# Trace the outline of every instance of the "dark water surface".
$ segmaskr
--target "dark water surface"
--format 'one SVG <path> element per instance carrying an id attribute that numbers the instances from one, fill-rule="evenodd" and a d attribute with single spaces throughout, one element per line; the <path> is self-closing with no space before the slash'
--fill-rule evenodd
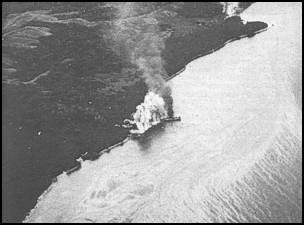
<path id="1" fill-rule="evenodd" d="M 105 39 L 112 29 L 107 22 L 117 18 L 117 9 L 112 6 L 106 6 L 102 3 L 2 3 L 3 20 L 15 18 L 13 25 L 2 28 L 3 43 L 2 80 L 2 124 L 3 138 L 2 165 L 3 169 L 2 190 L 2 222 L 20 222 L 35 204 L 38 197 L 51 183 L 53 178 L 77 164 L 75 160 L 85 153 L 92 154 L 125 138 L 129 131 L 114 126 L 129 116 L 143 99 L 147 88 L 141 77 L 141 71 L 125 57 L 124 51 L 118 52 Z M 161 56 L 165 62 L 166 78 L 179 71 L 194 58 L 222 46 L 227 41 L 245 35 L 250 35 L 256 31 L 265 28 L 266 24 L 259 22 L 243 24 L 238 16 L 224 20 L 221 7 L 213 4 L 199 5 L 194 6 L 190 4 L 181 5 L 178 11 L 178 18 L 159 19 L 159 30 L 171 32 L 171 36 L 165 39 L 165 47 Z M 148 16 L 156 9 L 160 16 L 166 10 L 173 10 L 170 5 L 153 3 L 140 7 L 139 11 L 133 11 L 126 17 L 133 17 L 144 15 Z M 202 7 L 203 11 L 197 11 L 197 7 Z M 34 10 L 52 10 L 38 12 Z"/>
<path id="2" fill-rule="evenodd" d="M 168 124 L 165 128 L 152 132 L 140 141 L 131 139 L 123 145 L 115 148 L 109 153 L 103 155 L 97 160 L 83 162 L 81 169 L 70 175 L 62 174 L 41 196 L 37 204 L 24 222 L 302 222 L 302 111 L 298 102 L 302 100 L 294 83 L 301 80 L 302 54 L 302 25 L 296 21 L 302 21 L 301 3 L 256 3 L 243 13 L 242 17 L 247 20 L 262 20 L 273 25 L 270 29 L 254 37 L 231 43 L 215 53 L 195 60 L 188 64 L 185 70 L 169 82 L 172 89 L 175 114 L 182 116 L 182 121 Z"/>

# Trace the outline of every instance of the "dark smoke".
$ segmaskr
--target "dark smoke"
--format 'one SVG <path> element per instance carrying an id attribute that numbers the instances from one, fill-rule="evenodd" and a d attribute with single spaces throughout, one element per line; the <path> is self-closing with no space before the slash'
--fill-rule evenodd
<path id="1" fill-rule="evenodd" d="M 160 33 L 157 19 L 153 18 L 153 13 L 151 13 L 146 16 L 132 16 L 128 17 L 128 15 L 132 15 L 137 14 L 136 10 L 139 8 L 135 5 L 139 3 L 117 3 L 117 15 L 118 19 L 113 24 L 113 38 L 117 45 L 118 44 L 120 53 L 123 50 L 131 62 L 136 65 L 142 73 L 142 76 L 149 90 L 163 97 L 166 105 L 169 116 L 173 116 L 173 101 L 170 88 L 163 77 L 168 76 L 164 68 L 164 62 L 161 56 L 161 52 L 165 47 L 164 39 L 160 35 Z"/>
<path id="2" fill-rule="evenodd" d="M 161 54 L 161 50 L 165 48 L 163 39 L 159 37 L 153 29 L 140 35 L 142 38 L 136 45 L 132 53 L 132 60 L 139 68 L 142 71 L 143 77 L 150 91 L 152 91 L 162 96 L 166 104 L 169 117 L 173 117 L 173 100 L 171 94 L 171 90 L 163 77 L 167 75 L 167 74 L 164 68 L 164 63 Z M 148 30 L 152 28 L 148 26 Z"/>

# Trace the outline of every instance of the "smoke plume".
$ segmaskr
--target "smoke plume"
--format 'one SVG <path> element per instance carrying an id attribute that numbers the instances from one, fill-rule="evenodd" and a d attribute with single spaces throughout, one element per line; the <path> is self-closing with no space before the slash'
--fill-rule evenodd
<path id="1" fill-rule="evenodd" d="M 138 9 L 141 8 L 137 5 L 141 3 L 132 2 L 134 3 L 116 3 L 115 7 L 117 10 L 117 18 L 114 22 L 113 27 L 112 38 L 116 43 L 117 49 L 121 55 L 123 51 L 132 63 L 136 65 L 142 74 L 142 77 L 150 92 L 152 92 L 160 96 L 164 99 L 166 109 L 168 116 L 173 116 L 171 90 L 164 79 L 167 74 L 164 68 L 164 62 L 161 56 L 161 52 L 165 47 L 164 39 L 160 35 L 158 23 L 157 19 L 154 16 L 153 12 L 143 15 L 139 15 Z"/>
<path id="2" fill-rule="evenodd" d="M 138 42 L 131 56 L 132 58 L 132 62 L 134 62 L 142 72 L 142 76 L 150 91 L 151 91 L 161 96 L 164 100 L 166 104 L 167 110 L 169 116 L 173 116 L 172 103 L 173 103 L 171 95 L 171 90 L 162 76 L 166 76 L 166 72 L 164 68 L 164 64 L 163 60 L 161 56 L 161 52 L 164 47 L 164 43 L 162 39 L 152 30 L 141 34 L 142 37 L 140 42 Z"/>

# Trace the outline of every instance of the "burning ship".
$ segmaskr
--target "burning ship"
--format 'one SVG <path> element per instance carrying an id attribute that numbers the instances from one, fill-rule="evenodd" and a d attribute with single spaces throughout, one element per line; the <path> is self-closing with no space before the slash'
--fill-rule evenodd
<path id="1" fill-rule="evenodd" d="M 136 112 L 132 114 L 132 119 L 125 119 L 122 127 L 130 129 L 130 137 L 141 137 L 145 132 L 166 122 L 175 121 L 179 121 L 182 119 L 179 117 L 169 116 L 167 107 L 165 102 L 163 98 L 159 95 L 151 91 L 145 96 L 144 102 L 136 107 Z"/>

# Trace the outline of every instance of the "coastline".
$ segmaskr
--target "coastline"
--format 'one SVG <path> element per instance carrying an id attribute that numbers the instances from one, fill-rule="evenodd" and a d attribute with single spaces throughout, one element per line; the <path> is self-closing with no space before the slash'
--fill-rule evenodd
<path id="1" fill-rule="evenodd" d="M 48 27 L 56 31 L 53 36 L 42 37 L 40 41 L 43 47 L 37 58 L 25 56 L 25 62 L 21 62 L 21 70 L 14 75 L 21 80 L 21 85 L 7 84 L 3 82 L 4 89 L 9 91 L 4 93 L 4 99 L 13 106 L 6 113 L 9 122 L 3 126 L 6 131 L 4 145 L 8 152 L 4 152 L 6 160 L 10 160 L 10 166 L 4 168 L 13 172 L 8 182 L 4 184 L 8 187 L 13 186 L 5 197 L 11 200 L 22 211 L 23 204 L 33 205 L 37 198 L 31 198 L 31 194 L 39 196 L 55 178 L 63 173 L 70 174 L 80 169 L 81 164 L 79 160 L 92 161 L 98 158 L 102 154 L 109 152 L 123 141 L 128 141 L 127 132 L 111 126 L 111 124 L 118 121 L 129 114 L 141 100 L 146 90 L 141 85 L 131 86 L 128 101 L 119 101 L 111 110 L 113 98 L 107 101 L 102 98 L 95 98 L 94 90 L 90 90 L 93 86 L 105 85 L 98 82 L 103 79 L 103 69 L 95 68 L 94 64 L 100 64 L 100 60 L 105 56 L 101 54 L 106 48 L 95 52 L 96 46 L 96 40 L 99 36 L 89 28 L 80 26 L 87 24 L 80 21 L 61 27 L 56 27 L 56 22 Z M 169 80 L 181 73 L 191 61 L 213 52 L 226 45 L 215 45 L 219 40 L 214 40 L 210 45 L 217 47 L 205 53 L 199 54 L 190 53 L 190 57 L 176 68 L 173 60 L 170 64 L 171 74 Z M 113 58 L 111 54 L 105 61 L 105 74 L 109 71 L 116 70 L 115 66 L 120 64 L 124 65 L 123 56 Z M 103 108 L 107 108 L 105 114 L 111 116 L 115 114 L 116 121 L 108 121 L 109 126 L 104 129 L 99 128 L 104 126 Z M 119 84 L 128 83 L 128 77 L 120 83 L 119 77 L 117 88 L 115 84 L 108 89 L 112 93 L 123 90 Z M 52 71 L 31 85 L 23 85 L 23 83 L 49 71 L 51 66 Z M 22 177 L 32 178 L 24 181 L 24 187 L 30 194 L 26 195 L 22 194 L 19 189 Z M 70 42 L 75 45 L 76 59 L 70 58 L 69 49 Z M 88 32 L 87 41 L 83 41 L 81 34 Z M 16 142 L 10 144 L 9 137 L 16 137 Z M 61 58 L 61 51 L 67 54 L 69 58 Z M 172 58 L 178 58 L 182 52 L 173 54 Z M 120 76 L 119 72 L 111 73 L 112 77 Z M 121 110 L 120 106 L 125 106 L 127 102 L 131 105 Z M 204 35 L 204 31 L 198 37 L 196 41 L 201 42 L 200 36 Z M 90 83 L 91 78 L 98 79 L 95 83 Z M 53 52 L 59 50 L 49 57 L 48 51 Z M 120 94 L 117 98 L 122 98 L 124 94 Z M 15 179 L 17 183 L 9 184 Z M 182 42 L 188 42 L 186 37 Z M 202 48 L 199 52 L 206 52 Z M 218 31 L 224 32 L 225 28 Z M 103 95 L 104 91 L 97 94 Z M 29 118 L 27 123 L 22 123 Z M 34 53 L 40 50 L 34 49 Z M 36 67 L 31 63 L 39 65 Z M 138 92 L 133 91 L 140 88 Z M 234 23 L 235 27 L 240 26 Z M 92 97 L 95 102 L 90 99 Z"/>
<path id="2" fill-rule="evenodd" d="M 186 76 L 192 75 L 190 84 L 198 91 L 201 85 L 210 92 L 196 96 L 204 99 L 205 104 L 210 96 L 212 100 L 222 100 L 208 108 L 201 103 L 195 106 L 188 102 L 189 110 L 184 110 L 185 116 L 189 119 L 200 112 L 205 114 L 187 124 L 192 126 L 187 130 L 188 125 L 176 124 L 176 129 L 171 128 L 174 134 L 167 133 L 164 137 L 155 139 L 152 151 L 143 153 L 134 143 L 129 143 L 121 149 L 106 156 L 98 162 L 86 162 L 82 171 L 69 177 L 62 176 L 54 191 L 45 196 L 33 210 L 27 221 L 44 218 L 51 220 L 63 210 L 68 210 L 61 201 L 70 199 L 60 199 L 61 192 L 71 187 L 77 189 L 69 191 L 71 201 L 87 209 L 97 207 L 104 201 L 94 196 L 110 181 L 121 185 L 117 190 L 115 201 L 105 201 L 126 210 L 122 216 L 128 215 L 127 208 L 123 206 L 124 201 L 128 202 L 127 194 L 137 190 L 136 187 L 160 182 L 160 188 L 154 188 L 157 193 L 151 197 L 151 203 L 144 201 L 149 206 L 144 208 L 138 207 L 139 213 L 135 214 L 135 221 L 149 221 L 169 220 L 165 212 L 171 212 L 172 207 L 184 213 L 174 214 L 169 217 L 172 221 L 186 219 L 197 219 L 195 215 L 201 215 L 207 221 L 225 221 L 225 216 L 229 216 L 227 221 L 260 221 L 298 219 L 293 217 L 285 217 L 285 212 L 276 210 L 278 200 L 281 206 L 286 206 L 291 209 L 285 209 L 288 214 L 295 205 L 299 207 L 298 202 L 294 205 L 290 201 L 299 196 L 287 196 L 280 191 L 286 189 L 296 194 L 296 187 L 290 187 L 296 179 L 300 172 L 295 173 L 300 159 L 296 160 L 296 166 L 292 163 L 301 151 L 300 147 L 301 143 L 292 135 L 298 136 L 293 128 L 298 128 L 295 106 L 283 82 L 285 75 L 278 73 L 280 68 L 271 74 L 272 67 L 267 63 L 276 63 L 275 57 L 272 53 L 273 60 L 262 65 L 269 51 L 278 50 L 272 47 L 263 51 L 262 58 L 255 54 L 259 67 L 264 69 L 263 73 L 257 74 L 253 64 L 247 61 L 250 71 L 245 66 L 246 76 L 242 72 L 228 71 L 228 66 L 224 67 L 225 75 L 219 73 L 213 78 L 215 71 L 197 83 L 194 78 L 201 73 L 198 71 L 216 60 L 221 54 L 212 55 L 205 61 L 201 67 L 191 70 L 186 70 L 182 77 L 176 78 L 178 96 L 183 98 L 184 94 L 182 90 L 185 81 L 189 81 Z M 215 144 L 210 147 L 210 152 L 205 153 L 207 145 L 195 144 L 195 140 L 187 140 L 203 131 L 202 138 L 214 133 L 222 144 L 224 135 L 215 133 L 215 129 L 208 122 L 208 118 L 217 120 L 224 118 L 228 121 L 236 115 L 241 119 L 235 125 L 240 128 L 239 132 L 233 129 L 226 136 L 228 142 L 233 140 L 232 144 L 224 145 L 222 150 Z M 66 220 L 73 219 L 80 222 L 82 218 L 90 217 L 92 221 L 112 219 L 105 209 L 99 208 L 100 212 L 79 211 L 77 217 L 61 218 Z M 258 48 L 269 47 L 268 42 L 277 31 L 272 30 L 262 37 L 258 36 L 258 41 L 243 40 L 240 45 L 244 47 L 251 44 L 245 51 L 249 52 L 253 46 Z M 240 111 L 232 107 L 231 117 L 223 117 L 220 114 L 212 115 L 218 111 L 207 113 L 211 109 L 215 109 L 228 101 L 233 106 L 240 107 Z M 184 138 L 184 142 L 178 149 L 174 141 L 180 136 L 179 128 L 194 132 Z M 196 210 L 197 205 L 188 200 L 200 200 L 202 196 L 210 205 L 203 209 L 201 204 L 199 213 L 195 214 L 189 209 Z M 248 112 L 242 116 L 242 109 L 246 110 L 250 106 L 260 112 L 256 117 Z M 224 49 L 222 54 L 229 55 L 229 51 L 238 52 L 238 46 L 235 42 L 229 49 Z M 173 165 L 173 161 L 177 164 L 174 168 L 170 167 L 166 170 L 161 170 L 162 164 Z M 183 109 L 183 103 L 190 99 L 185 97 L 183 101 L 179 100 L 179 110 Z M 171 137 L 172 145 L 159 145 L 165 143 L 166 137 Z M 194 126 L 194 128 L 204 127 L 197 132 L 193 128 L 196 120 L 204 123 Z M 233 203 L 232 205 L 220 204 L 223 199 Z M 212 218 L 213 213 L 209 211 L 225 212 Z M 197 110 L 193 113 L 189 112 L 199 106 L 206 110 Z M 238 98 L 238 94 L 248 94 L 246 98 Z M 288 175 L 280 184 L 281 174 Z M 188 201 L 187 208 L 178 208 L 184 206 L 183 200 Z M 155 173 L 151 172 L 150 166 L 155 166 Z M 229 127 L 229 122 L 221 125 L 225 128 Z M 55 206 L 61 209 L 52 211 L 51 207 Z M 236 98 L 231 99 L 231 93 L 236 93 Z M 206 142 L 212 144 L 214 139 L 210 138 Z M 80 198 L 74 202 L 73 196 L 80 196 Z M 204 192 L 204 186 L 212 185 Z M 213 176 L 208 177 L 207 168 Z M 163 179 L 157 178 L 167 172 Z M 243 179 L 238 178 L 243 174 L 247 174 Z M 154 206 L 159 206 L 162 210 L 156 210 Z M 232 160 L 231 166 L 225 165 Z M 237 60 L 228 60 L 228 62 L 237 62 Z M 236 78 L 240 78 L 242 82 L 237 82 Z M 257 100 L 261 100 L 261 104 L 256 104 Z M 92 178 L 86 178 L 89 172 Z M 54 214 L 48 217 L 45 213 Z M 189 92 L 197 95 L 197 91 Z M 241 56 L 235 57 L 238 61 Z M 152 204 L 155 201 L 160 205 Z M 243 215 L 238 210 L 244 211 Z M 205 71 L 213 69 L 209 67 Z M 113 211 L 120 215 L 119 211 Z M 160 159 L 159 163 L 154 161 Z M 250 171 L 248 176 L 247 169 Z M 225 79 L 224 75 L 229 77 Z"/>
<path id="3" fill-rule="evenodd" d="M 235 37 L 225 42 L 225 43 L 218 47 L 200 55 L 194 57 L 188 62 L 187 63 L 183 69 L 172 75 L 167 78 L 166 81 L 168 81 L 172 79 L 177 76 L 185 70 L 187 65 L 188 64 L 197 59 L 213 53 L 218 50 L 224 47 L 228 44 L 234 41 L 236 41 L 245 38 L 251 38 L 252 36 L 247 35 L 243 35 L 239 37 Z M 109 152 L 116 147 L 120 146 L 124 144 L 131 139 L 128 135 L 127 137 L 121 141 L 119 141 L 116 143 L 99 151 L 97 154 L 94 154 L 90 155 L 90 153 L 85 154 L 85 157 L 81 156 L 77 161 L 93 160 L 93 161 L 97 159 L 104 154 Z M 81 163 L 77 163 L 77 165 L 68 170 L 63 172 L 69 175 L 78 170 L 81 169 Z M 257 31 L 253 34 L 255 35 L 262 32 L 266 31 L 271 28 L 267 27 Z M 53 182 L 54 182 L 58 181 L 55 178 Z"/>
<path id="4" fill-rule="evenodd" d="M 264 32 L 271 28 L 272 27 L 267 27 L 260 30 L 255 31 L 253 34 L 244 35 L 238 36 L 240 37 L 235 37 L 227 41 L 223 44 L 218 46 L 217 48 L 210 50 L 205 53 L 203 53 L 194 57 L 186 63 L 185 67 L 167 78 L 166 77 L 166 81 L 168 81 L 172 79 L 176 76 L 183 72 L 188 64 L 197 59 L 208 55 L 213 53 L 218 50 L 219 50 L 224 47 L 228 44 L 235 41 L 245 38 L 250 38 L 257 34 Z"/>

